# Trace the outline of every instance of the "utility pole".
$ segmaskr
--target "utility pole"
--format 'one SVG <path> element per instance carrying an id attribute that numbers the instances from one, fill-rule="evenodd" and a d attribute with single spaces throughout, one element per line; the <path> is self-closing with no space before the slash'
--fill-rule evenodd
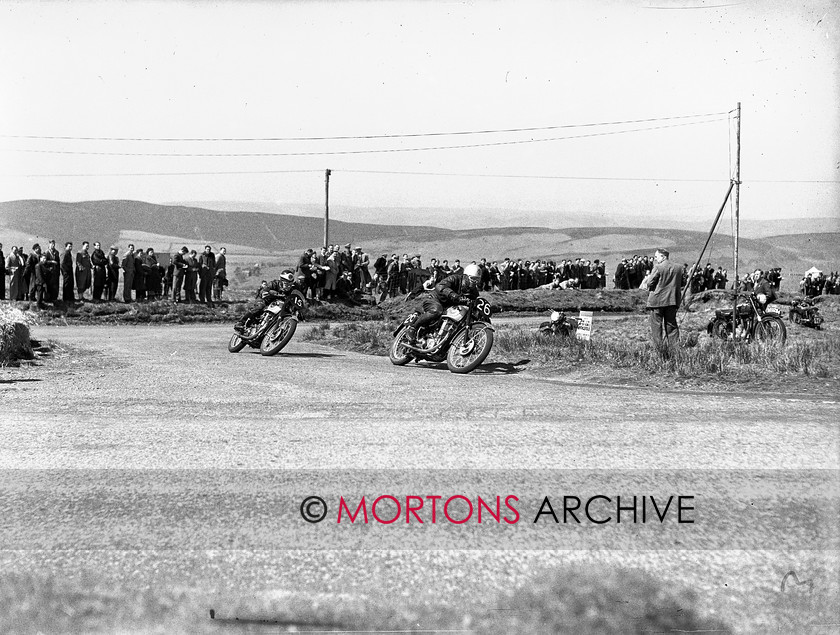
<path id="1" fill-rule="evenodd" d="M 735 296 L 733 308 L 733 319 L 732 323 L 733 341 L 735 340 L 736 327 L 737 323 L 738 289 L 740 284 L 739 267 L 739 205 L 740 179 L 740 143 L 741 121 L 741 102 L 737 102 L 736 127 L 736 157 L 734 183 L 734 212 L 735 216 L 734 257 Z"/>
<path id="2" fill-rule="evenodd" d="M 331 170 L 326 168 L 325 173 L 325 206 L 324 229 L 324 247 L 328 247 L 329 243 L 329 186 Z"/>

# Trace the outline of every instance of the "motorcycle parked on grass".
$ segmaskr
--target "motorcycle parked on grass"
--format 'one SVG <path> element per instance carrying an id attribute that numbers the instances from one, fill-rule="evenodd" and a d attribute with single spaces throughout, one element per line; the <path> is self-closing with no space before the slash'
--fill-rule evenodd
<path id="1" fill-rule="evenodd" d="M 738 304 L 733 337 L 733 309 L 717 309 L 714 316 L 707 326 L 707 331 L 710 336 L 724 340 L 757 341 L 774 341 L 784 345 L 787 335 L 785 325 L 778 308 L 771 306 L 764 309 L 754 293 L 745 293 L 738 296 L 746 298 L 746 303 Z"/>
<path id="2" fill-rule="evenodd" d="M 543 335 L 559 335 L 563 337 L 568 337 L 576 333 L 578 326 L 576 319 L 567 317 L 564 311 L 555 310 L 551 313 L 549 321 L 541 323 L 539 327 L 539 333 Z"/>
<path id="3" fill-rule="evenodd" d="M 791 301 L 788 318 L 791 323 L 799 324 L 803 326 L 811 327 L 817 330 L 821 330 L 821 326 L 823 322 L 823 318 L 819 313 L 819 307 L 815 304 L 813 299 L 796 297 Z"/>
<path id="4" fill-rule="evenodd" d="M 254 348 L 259 348 L 262 355 L 269 356 L 274 355 L 287 345 L 294 335 L 298 322 L 303 319 L 302 315 L 305 299 L 302 293 L 295 288 L 284 298 L 280 298 L 268 304 L 259 316 L 246 322 L 244 332 L 240 333 L 234 332 L 228 343 L 228 350 L 232 353 L 237 353 L 247 346 Z"/>
<path id="5" fill-rule="evenodd" d="M 493 345 L 494 328 L 490 325 L 491 306 L 485 299 L 480 297 L 465 303 L 447 308 L 437 321 L 417 330 L 415 345 L 408 343 L 407 330 L 420 317 L 420 312 L 414 312 L 407 317 L 394 332 L 395 337 L 389 352 L 390 361 L 396 365 L 404 365 L 413 360 L 439 362 L 446 360 L 448 369 L 454 373 L 464 374 L 476 369 L 487 357 Z"/>

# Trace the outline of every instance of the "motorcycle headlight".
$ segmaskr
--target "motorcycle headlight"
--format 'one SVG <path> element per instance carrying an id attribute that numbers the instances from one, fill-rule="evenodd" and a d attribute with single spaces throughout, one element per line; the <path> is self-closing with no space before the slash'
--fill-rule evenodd
<path id="1" fill-rule="evenodd" d="M 557 311 L 553 311 L 551 314 L 550 319 L 552 322 L 556 322 L 560 320 L 560 313 Z"/>
<path id="2" fill-rule="evenodd" d="M 761 304 L 765 304 L 767 300 L 767 296 L 764 294 L 759 294 L 758 293 L 757 298 Z"/>

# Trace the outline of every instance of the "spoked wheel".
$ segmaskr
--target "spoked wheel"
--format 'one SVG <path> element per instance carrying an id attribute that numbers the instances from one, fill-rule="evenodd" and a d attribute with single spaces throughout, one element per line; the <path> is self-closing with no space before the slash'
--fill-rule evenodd
<path id="1" fill-rule="evenodd" d="M 450 346 L 447 356 L 447 366 L 452 373 L 467 374 L 479 366 L 487 357 L 492 347 L 493 341 L 493 330 L 481 326 L 474 326 L 468 331 L 463 331 L 457 335 Z"/>
<path id="2" fill-rule="evenodd" d="M 233 353 L 237 353 L 243 349 L 246 346 L 247 342 L 241 338 L 239 334 L 233 333 L 230 339 L 228 344 L 228 348 L 229 352 Z"/>
<path id="3" fill-rule="evenodd" d="M 403 327 L 397 334 L 389 350 L 389 358 L 392 364 L 400 366 L 407 364 L 413 357 L 412 352 L 403 345 L 407 342 L 407 328 Z"/>
<path id="4" fill-rule="evenodd" d="M 274 355 L 288 344 L 295 332 L 297 324 L 297 320 L 293 317 L 287 317 L 280 320 L 269 329 L 262 341 L 260 347 L 260 351 L 262 355 L 269 356 Z"/>
<path id="5" fill-rule="evenodd" d="M 784 344 L 786 340 L 786 328 L 782 319 L 776 316 L 765 316 L 756 324 L 753 332 L 754 338 L 760 341 L 772 341 L 780 344 Z"/>
<path id="6" fill-rule="evenodd" d="M 725 341 L 731 339 L 732 335 L 731 322 L 719 319 L 713 323 L 711 334 L 714 338 L 723 340 Z"/>

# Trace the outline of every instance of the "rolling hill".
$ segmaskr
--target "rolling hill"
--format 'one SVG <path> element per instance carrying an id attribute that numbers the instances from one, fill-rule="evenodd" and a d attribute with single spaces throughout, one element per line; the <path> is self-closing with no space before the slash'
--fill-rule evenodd
<path id="1" fill-rule="evenodd" d="M 166 253 L 181 244 L 200 249 L 205 243 L 228 246 L 230 256 L 267 257 L 276 256 L 293 262 L 302 249 L 323 244 L 323 222 L 321 218 L 272 213 L 219 211 L 195 207 L 159 205 L 137 201 L 98 201 L 69 203 L 40 200 L 0 202 L 0 243 L 30 245 L 35 241 L 54 236 L 58 242 L 92 240 L 124 247 L 128 241 Z M 330 221 L 330 243 L 361 245 L 373 258 L 380 254 L 421 254 L 426 262 L 431 257 L 468 261 L 484 257 L 490 260 L 509 258 L 558 260 L 577 257 L 606 260 L 610 270 L 619 259 L 636 254 L 649 254 L 660 245 L 670 248 L 674 261 L 694 263 L 707 233 L 688 229 L 628 227 L 571 227 L 555 229 L 536 227 L 500 227 L 456 230 L 416 225 L 395 225 Z M 778 266 L 790 275 L 798 275 L 814 265 L 827 270 L 840 269 L 840 233 L 806 233 L 760 238 L 743 238 L 740 242 L 740 270 Z M 732 238 L 724 235 L 716 235 L 704 260 L 732 270 Z"/>

